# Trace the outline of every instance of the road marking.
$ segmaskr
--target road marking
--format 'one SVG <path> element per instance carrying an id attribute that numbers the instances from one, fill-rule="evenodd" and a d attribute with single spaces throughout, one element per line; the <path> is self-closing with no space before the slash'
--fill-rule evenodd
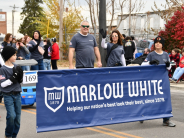
<path id="1" fill-rule="evenodd" d="M 92 128 L 88 128 L 90 127 L 86 128 L 84 129 L 86 129 L 97 132 L 108 135 L 119 138 L 127 138 L 125 137 L 111 133 L 99 130 Z M 137 136 L 122 132 L 110 129 L 98 126 L 96 126 L 96 128 L 100 128 L 101 129 L 106 130 L 117 133 L 122 134 L 126 136 L 129 136 L 135 138 L 143 138 L 138 136 Z M 30 110 L 29 109 L 35 111 L 37 110 L 35 109 L 27 108 L 28 110 L 22 109 L 21 108 L 22 111 L 36 115 L 36 112 L 34 112 L 28 111 Z M 0 103 L 0 105 L 4 105 L 3 106 L 5 105 Z"/>
<path id="2" fill-rule="evenodd" d="M 96 128 L 100 128 L 101 129 L 106 130 L 117 133 L 122 134 L 126 136 L 128 136 L 136 138 L 143 138 L 138 136 L 137 136 L 126 133 L 114 130 L 103 127 L 99 126 L 96 126 Z"/>
<path id="3" fill-rule="evenodd" d="M 127 138 L 119 135 L 118 135 L 107 132 L 99 130 L 93 128 L 87 127 L 86 129 L 90 130 L 104 134 L 108 135 L 119 138 Z"/>
<path id="4" fill-rule="evenodd" d="M 27 112 L 33 114 L 37 115 L 35 114 L 37 113 L 29 111 L 24 109 L 22 109 L 22 111 Z"/>
<path id="5" fill-rule="evenodd" d="M 25 109 L 36 111 L 36 109 L 28 108 Z"/>

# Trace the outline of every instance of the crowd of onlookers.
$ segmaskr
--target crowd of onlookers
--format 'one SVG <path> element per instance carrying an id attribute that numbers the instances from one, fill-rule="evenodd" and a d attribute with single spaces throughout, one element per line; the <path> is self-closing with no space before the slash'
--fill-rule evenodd
<path id="1" fill-rule="evenodd" d="M 17 60 L 26 60 L 33 59 L 37 61 L 38 63 L 37 65 L 27 66 L 21 66 L 21 67 L 24 71 L 35 70 L 50 70 L 52 66 L 52 69 L 57 69 L 57 60 L 59 60 L 59 47 L 57 43 L 56 42 L 56 38 L 42 40 L 41 36 L 39 31 L 34 31 L 33 35 L 32 37 L 27 35 L 23 36 L 23 37 L 18 39 L 14 38 L 12 34 L 8 33 L 5 37 L 3 42 L 1 44 L 1 52 L 5 46 L 10 46 L 14 47 L 17 51 Z"/>

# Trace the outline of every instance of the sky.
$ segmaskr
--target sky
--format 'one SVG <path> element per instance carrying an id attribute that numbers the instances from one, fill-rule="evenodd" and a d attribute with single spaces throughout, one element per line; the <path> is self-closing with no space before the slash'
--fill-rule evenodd
<path id="1" fill-rule="evenodd" d="M 3 12 L 7 12 L 7 25 L 8 29 L 7 30 L 8 32 L 12 32 L 12 12 L 11 14 L 12 10 L 12 7 L 9 6 L 14 6 L 15 3 L 15 6 L 19 8 L 16 8 L 15 17 L 15 34 L 19 33 L 17 31 L 21 22 L 23 22 L 19 19 L 21 18 L 20 16 L 20 12 L 23 10 L 21 9 L 24 5 L 24 0 L 0 0 L 0 10 L 1 8 Z M 147 3 L 146 4 L 144 10 L 140 12 L 142 12 L 151 11 L 151 7 L 154 7 L 154 1 L 158 4 L 157 5 L 165 4 L 165 0 L 143 0 Z M 85 6 L 85 0 L 79 0 L 81 5 L 84 6 Z M 88 15 L 89 17 L 89 14 L 87 14 L 83 16 L 86 16 L 85 19 Z M 89 19 L 89 18 L 90 17 L 86 18 Z"/>

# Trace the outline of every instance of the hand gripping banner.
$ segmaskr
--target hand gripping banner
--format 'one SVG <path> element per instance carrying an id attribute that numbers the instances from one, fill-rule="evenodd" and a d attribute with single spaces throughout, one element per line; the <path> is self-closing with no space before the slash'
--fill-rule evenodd
<path id="1" fill-rule="evenodd" d="M 36 86 L 37 117 L 37 132 L 51 131 L 84 127 L 110 124 L 128 122 L 161 118 L 172 117 L 172 111 L 170 91 L 170 86 L 167 69 L 163 64 L 158 66 L 147 66 L 127 67 L 88 69 L 61 70 L 49 71 L 38 71 L 38 82 Z"/>

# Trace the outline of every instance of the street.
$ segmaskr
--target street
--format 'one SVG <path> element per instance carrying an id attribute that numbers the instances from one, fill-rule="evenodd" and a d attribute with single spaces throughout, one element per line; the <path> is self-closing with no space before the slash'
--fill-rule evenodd
<path id="1" fill-rule="evenodd" d="M 138 122 L 134 122 L 117 124 L 101 126 L 92 127 L 67 130 L 63 130 L 51 132 L 37 133 L 36 132 L 36 104 L 33 106 L 23 106 L 22 108 L 21 123 L 21 127 L 18 136 L 18 138 L 115 138 L 113 137 L 122 138 L 183 138 L 184 136 L 184 130 L 183 132 L 184 124 L 184 116 L 183 118 L 184 112 L 183 108 L 184 106 L 184 91 L 180 89 L 172 88 L 171 89 L 171 94 L 173 113 L 174 117 L 170 119 L 176 124 L 176 127 L 168 127 L 162 126 L 162 119 L 159 119 L 146 121 L 142 124 Z M 6 115 L 6 111 L 3 103 L 1 103 L 0 106 L 0 138 L 4 138 L 5 121 Z"/>

